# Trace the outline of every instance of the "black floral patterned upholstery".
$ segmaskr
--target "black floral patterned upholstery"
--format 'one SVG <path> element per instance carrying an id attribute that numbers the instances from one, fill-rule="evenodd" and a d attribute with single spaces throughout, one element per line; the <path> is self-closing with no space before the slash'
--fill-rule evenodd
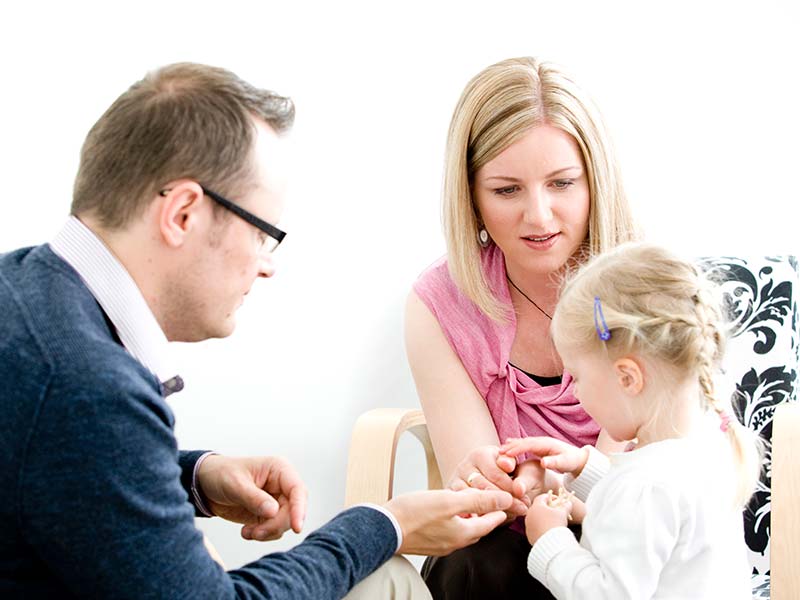
<path id="1" fill-rule="evenodd" d="M 699 264 L 722 288 L 724 303 L 730 319 L 728 346 L 718 387 L 725 393 L 731 393 L 734 409 L 741 422 L 756 432 L 765 443 L 765 465 L 759 485 L 744 513 L 745 531 L 753 573 L 754 598 L 769 598 L 769 561 L 770 539 L 772 418 L 777 405 L 784 402 L 796 402 L 798 397 L 798 366 L 800 359 L 800 337 L 797 296 L 800 285 L 797 260 L 793 256 L 748 258 L 718 257 L 699 259 Z"/>

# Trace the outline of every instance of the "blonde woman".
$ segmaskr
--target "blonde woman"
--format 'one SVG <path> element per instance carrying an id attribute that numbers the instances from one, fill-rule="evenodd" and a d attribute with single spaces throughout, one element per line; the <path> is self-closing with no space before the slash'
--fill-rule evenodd
<path id="1" fill-rule="evenodd" d="M 575 393 L 586 410 L 616 440 L 638 440 L 634 450 L 605 457 L 589 445 L 582 448 L 544 436 L 511 440 L 500 449 L 512 459 L 531 452 L 544 467 L 569 475 L 569 488 L 585 501 L 587 517 L 580 544 L 567 528 L 571 498 L 538 495 L 526 515 L 527 537 L 532 546 L 528 562 L 529 573 L 548 587 L 556 598 L 717 598 L 749 600 L 752 595 L 742 512 L 758 481 L 761 462 L 753 433 L 742 425 L 732 413 L 731 403 L 715 394 L 714 379 L 723 351 L 725 333 L 719 302 L 712 285 L 701 276 L 694 265 L 655 245 L 628 244 L 593 260 L 564 289 L 553 319 L 553 338 L 566 367 L 574 377 Z"/>
<path id="2" fill-rule="evenodd" d="M 444 481 L 453 489 L 494 487 L 512 492 L 517 498 L 508 515 L 511 526 L 500 528 L 478 543 L 446 557 L 427 560 L 422 572 L 434 598 L 502 597 L 519 591 L 547 599 L 550 594 L 526 573 L 525 562 L 529 549 L 521 522 L 512 521 L 525 513 L 532 497 L 548 486 L 558 486 L 555 480 L 544 481 L 543 470 L 532 462 L 519 469 L 498 454 L 498 446 L 509 437 L 549 436 L 580 446 L 590 443 L 608 451 L 613 447 L 574 397 L 572 382 L 555 351 L 549 331 L 562 277 L 567 268 L 637 236 L 611 147 L 598 113 L 583 91 L 557 67 L 530 57 L 505 60 L 483 70 L 468 83 L 455 109 L 448 136 L 443 204 L 447 256 L 423 273 L 409 296 L 406 313 L 406 343 L 409 360 Z"/>

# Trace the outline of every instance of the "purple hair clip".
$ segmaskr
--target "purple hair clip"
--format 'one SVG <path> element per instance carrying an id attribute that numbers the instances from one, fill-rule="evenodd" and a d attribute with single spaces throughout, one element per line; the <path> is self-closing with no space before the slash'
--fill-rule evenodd
<path id="1" fill-rule="evenodd" d="M 595 295 L 594 302 L 594 322 L 598 337 L 601 341 L 608 341 L 611 337 L 611 333 L 608 327 L 603 314 L 600 298 Z"/>

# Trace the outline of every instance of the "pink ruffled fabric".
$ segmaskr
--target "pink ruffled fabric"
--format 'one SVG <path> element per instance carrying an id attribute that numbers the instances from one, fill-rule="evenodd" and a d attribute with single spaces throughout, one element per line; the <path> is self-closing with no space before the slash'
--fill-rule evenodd
<path id="1" fill-rule="evenodd" d="M 565 371 L 561 384 L 543 387 L 507 362 L 517 327 L 515 317 L 505 324 L 498 324 L 485 315 L 456 286 L 449 274 L 446 258 L 442 258 L 426 270 L 414 284 L 414 290 L 437 318 L 446 337 L 455 351 L 480 394 L 484 397 L 498 433 L 501 443 L 510 437 L 547 435 L 579 446 L 595 444 L 600 428 L 584 411 L 573 394 L 572 377 Z M 511 306 L 503 253 L 493 244 L 483 252 L 482 261 L 487 280 L 499 299 Z"/>

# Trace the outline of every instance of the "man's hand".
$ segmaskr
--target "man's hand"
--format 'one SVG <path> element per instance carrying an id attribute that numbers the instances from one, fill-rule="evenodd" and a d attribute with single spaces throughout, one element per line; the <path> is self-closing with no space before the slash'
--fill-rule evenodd
<path id="1" fill-rule="evenodd" d="M 306 516 L 307 489 L 292 466 L 284 459 L 277 457 L 229 457 L 211 454 L 201 463 L 197 476 L 198 484 L 213 513 L 227 520 L 243 524 L 241 534 L 243 538 L 262 541 L 278 539 L 290 528 L 299 534 Z"/>
<path id="2" fill-rule="evenodd" d="M 512 496 L 505 491 L 466 489 L 461 491 L 440 490 L 410 493 L 396 497 L 384 505 L 397 519 L 404 535 L 400 553 L 440 556 L 474 543 L 506 520 L 506 511 L 512 505 Z"/>

